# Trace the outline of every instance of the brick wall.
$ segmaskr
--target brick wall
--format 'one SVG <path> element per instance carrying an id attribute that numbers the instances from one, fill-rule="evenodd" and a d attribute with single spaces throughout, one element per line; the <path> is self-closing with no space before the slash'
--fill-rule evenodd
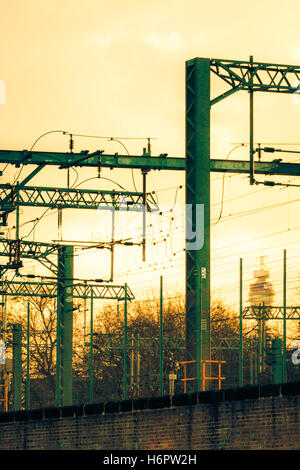
<path id="1" fill-rule="evenodd" d="M 187 395 L 141 399 L 92 405 L 44 409 L 0 414 L 0 449 L 69 449 L 152 450 L 159 449 L 163 450 L 174 449 L 178 450 L 253 449 L 300 449 L 300 382 L 288 384 L 257 386 L 214 392 L 204 392 Z"/>

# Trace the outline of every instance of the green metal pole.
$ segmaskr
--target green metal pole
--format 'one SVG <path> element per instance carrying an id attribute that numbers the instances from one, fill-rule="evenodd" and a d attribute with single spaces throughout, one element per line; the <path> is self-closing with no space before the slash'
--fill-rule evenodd
<path id="1" fill-rule="evenodd" d="M 249 351 L 250 367 L 250 383 L 252 384 L 254 383 L 253 374 L 253 363 L 254 353 L 253 351 Z"/>
<path id="2" fill-rule="evenodd" d="M 134 375 L 135 367 L 134 369 L 135 353 L 134 355 L 135 347 L 135 338 L 133 334 L 131 337 L 131 353 L 130 370 L 130 383 L 132 387 L 134 384 Z"/>
<path id="3" fill-rule="evenodd" d="M 253 65 L 253 56 L 250 56 L 251 72 L 249 83 L 250 108 L 250 184 L 253 185 L 254 183 L 254 129 L 253 120 L 254 112 L 254 96 L 252 84 L 253 84 L 253 73 L 252 69 Z"/>
<path id="4" fill-rule="evenodd" d="M 91 289 L 91 295 L 90 316 L 90 369 L 89 373 L 90 377 L 89 392 L 89 402 L 93 404 L 93 289 Z"/>
<path id="5" fill-rule="evenodd" d="M 60 319 L 60 343 L 61 347 L 60 358 L 60 365 L 61 369 L 60 374 L 61 384 L 60 401 L 63 406 L 67 406 L 72 405 L 73 400 L 72 393 L 72 374 L 73 336 L 73 246 L 59 246 L 58 251 L 58 283 L 59 287 L 58 291 L 58 299 Z"/>
<path id="6" fill-rule="evenodd" d="M 284 249 L 284 266 L 283 287 L 283 345 L 282 366 L 282 378 L 285 383 L 287 379 L 286 374 L 286 305 L 287 301 L 286 288 L 287 277 L 286 268 L 287 261 L 286 256 L 286 249 Z"/>
<path id="7" fill-rule="evenodd" d="M 72 397 L 72 367 L 73 345 L 73 246 L 65 246 L 65 263 L 64 272 L 65 276 L 64 289 L 63 314 L 63 328 L 62 332 L 63 336 L 63 350 L 62 354 L 63 364 L 62 378 L 63 382 L 63 406 L 67 406 L 72 405 L 73 400 Z"/>
<path id="8" fill-rule="evenodd" d="M 197 362 L 197 320 L 198 316 L 197 309 L 201 305 L 200 296 L 202 296 L 202 309 L 205 320 L 202 325 L 202 360 L 210 360 L 210 59 L 197 58 L 186 62 L 186 359 Z M 187 384 L 190 391 L 197 391 L 197 381 L 192 381 Z M 190 370 L 191 377 L 197 377 L 197 368 L 196 364 Z M 205 277 L 201 275 L 202 279 L 202 293 L 200 287 L 199 278 L 201 270 L 205 271 Z"/>
<path id="9" fill-rule="evenodd" d="M 124 400 L 128 399 L 127 398 L 127 283 L 125 283 L 124 288 L 125 299 L 124 300 L 124 329 L 123 348 L 123 390 Z"/>
<path id="10" fill-rule="evenodd" d="M 20 245 L 19 247 L 20 241 L 20 214 L 19 195 L 19 182 L 17 182 L 16 189 L 17 189 L 16 200 L 16 247 L 15 258 L 15 262 L 16 262 L 18 266 L 20 262 Z M 17 267 L 16 271 L 16 275 L 20 274 L 19 273 L 19 267 Z"/>
<path id="11" fill-rule="evenodd" d="M 30 369 L 29 371 L 30 363 L 30 304 L 28 301 L 27 306 L 27 333 L 26 354 L 26 402 L 25 406 L 26 410 L 29 410 L 30 406 Z"/>
<path id="12" fill-rule="evenodd" d="M 202 299 L 200 294 L 200 303 L 197 309 L 197 391 L 201 391 L 203 387 L 202 386 L 202 353 L 201 355 L 202 346 Z M 199 286 L 200 284 L 200 292 L 202 292 L 202 277 L 200 273 Z"/>
<path id="13" fill-rule="evenodd" d="M 260 315 L 258 322 L 259 329 L 258 334 L 258 373 L 261 373 L 262 371 L 262 319 Z"/>
<path id="14" fill-rule="evenodd" d="M 240 260 L 240 299 L 239 320 L 239 386 L 242 387 L 243 385 L 243 334 L 242 336 L 243 330 L 242 322 L 243 308 L 243 261 L 241 257 Z"/>
<path id="15" fill-rule="evenodd" d="M 22 402 L 22 324 L 14 324 L 13 327 L 13 411 L 21 410 Z"/>
<path id="16" fill-rule="evenodd" d="M 137 337 L 137 392 L 139 395 L 140 383 L 140 337 L 138 332 Z"/>
<path id="17" fill-rule="evenodd" d="M 112 244 L 111 245 L 111 269 L 110 280 L 113 281 L 114 279 L 114 267 L 115 249 L 115 209 L 112 209 L 111 213 L 112 217 L 112 219 L 111 224 L 112 222 L 111 240 Z"/>
<path id="18" fill-rule="evenodd" d="M 258 382 L 259 360 L 260 342 L 259 340 L 255 343 L 254 350 L 254 383 L 257 384 Z"/>
<path id="19" fill-rule="evenodd" d="M 273 384 L 277 384 L 282 382 L 282 342 L 280 338 L 276 338 L 272 340 L 272 382 Z"/>
<path id="20" fill-rule="evenodd" d="M 56 407 L 59 407 L 61 403 L 61 333 L 61 310 L 60 293 L 59 295 L 60 287 L 58 283 L 57 307 L 57 317 L 56 340 Z"/>
<path id="21" fill-rule="evenodd" d="M 142 260 L 146 262 L 146 217 L 147 209 L 146 205 L 147 205 L 146 185 L 146 177 L 148 172 L 149 171 L 144 169 L 143 171 L 142 169 L 143 185 L 143 217 L 142 228 L 143 232 L 142 243 Z"/>
<path id="22" fill-rule="evenodd" d="M 163 394 L 163 276 L 160 276 L 160 327 L 160 331 L 159 350 L 160 370 L 160 396 L 164 395 Z"/>
<path id="23" fill-rule="evenodd" d="M 265 366 L 265 306 L 263 302 L 262 315 L 262 334 L 261 353 L 261 358 L 262 368 L 262 372 L 264 372 Z"/>
<path id="24" fill-rule="evenodd" d="M 19 182 L 17 182 L 16 187 L 16 240 L 19 240 L 20 238 L 19 227 L 20 229 L 20 213 L 19 196 Z"/>

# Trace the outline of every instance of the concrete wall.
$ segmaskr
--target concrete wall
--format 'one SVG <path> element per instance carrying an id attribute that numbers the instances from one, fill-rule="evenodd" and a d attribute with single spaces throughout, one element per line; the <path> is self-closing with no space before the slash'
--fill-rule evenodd
<path id="1" fill-rule="evenodd" d="M 257 386 L 214 392 L 204 392 L 186 395 L 133 400 L 92 405 L 45 409 L 0 414 L 0 449 L 86 449 L 135 450 L 174 449 L 178 450 L 225 449 L 300 449 L 300 382 L 288 384 Z"/>

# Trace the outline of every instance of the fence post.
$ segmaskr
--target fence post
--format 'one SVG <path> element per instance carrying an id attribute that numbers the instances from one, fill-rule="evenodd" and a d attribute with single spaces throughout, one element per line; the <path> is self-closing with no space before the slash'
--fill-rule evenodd
<path id="1" fill-rule="evenodd" d="M 90 310 L 90 369 L 89 374 L 90 378 L 89 391 L 89 403 L 93 404 L 93 288 L 91 288 Z"/>
<path id="2" fill-rule="evenodd" d="M 243 261 L 241 257 L 240 260 L 240 303 L 239 324 L 239 386 L 242 387 L 243 383 L 243 345 L 242 326 L 243 304 Z"/>
<path id="3" fill-rule="evenodd" d="M 27 306 L 27 334 L 26 355 L 26 400 L 25 409 L 29 411 L 30 405 L 30 373 L 29 369 L 30 365 L 30 304 L 28 301 Z"/>
<path id="4" fill-rule="evenodd" d="M 160 276 L 160 327 L 159 325 L 160 331 L 159 351 L 160 369 L 160 396 L 164 395 L 163 394 L 163 318 L 162 320 L 163 312 L 163 278 L 164 277 Z"/>
<path id="5" fill-rule="evenodd" d="M 284 383 L 287 379 L 286 374 L 286 301 L 287 297 L 286 292 L 286 262 L 286 249 L 284 249 L 284 261 L 283 292 L 283 345 L 282 366 L 282 377 Z"/>
<path id="6" fill-rule="evenodd" d="M 123 388 L 124 400 L 128 399 L 127 398 L 127 282 L 124 286 L 124 292 L 125 296 L 124 303 L 124 329 L 123 348 Z"/>

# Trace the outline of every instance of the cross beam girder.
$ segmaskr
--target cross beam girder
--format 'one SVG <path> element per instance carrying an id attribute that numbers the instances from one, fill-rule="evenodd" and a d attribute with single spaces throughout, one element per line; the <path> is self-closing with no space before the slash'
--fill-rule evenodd
<path id="1" fill-rule="evenodd" d="M 12 211 L 17 205 L 21 206 L 48 207 L 64 209 L 64 208 L 87 209 L 129 210 L 132 211 L 143 212 L 145 194 L 141 192 L 112 191 L 85 189 L 57 188 L 49 187 L 27 186 L 20 187 L 8 185 L 0 185 L 0 211 Z M 157 211 L 158 207 L 155 202 L 152 194 L 146 194 L 146 207 L 152 211 Z"/>
<path id="2" fill-rule="evenodd" d="M 18 296 L 35 297 L 41 297 L 56 298 L 58 293 L 57 290 L 57 282 L 44 282 L 14 281 L 6 280 L 0 282 L 0 293 L 6 295 L 18 297 Z M 93 298 L 96 299 L 119 300 L 125 300 L 125 290 L 123 285 L 119 285 L 78 283 L 73 283 L 73 298 L 89 299 L 91 296 L 91 291 L 93 291 Z M 134 300 L 134 295 L 127 285 L 127 300 Z"/>
<path id="3" fill-rule="evenodd" d="M 34 259 L 47 268 L 55 274 L 57 273 L 57 268 L 56 263 L 49 258 L 49 256 L 57 253 L 58 246 L 52 243 L 28 241 L 22 240 L 0 238 L 0 257 L 8 257 L 8 263 L 0 266 L 2 273 L 9 269 L 16 269 L 16 267 L 22 267 L 21 259 Z"/>
<path id="4" fill-rule="evenodd" d="M 127 168 L 131 168 L 155 170 L 163 170 L 182 171 L 186 170 L 186 159 L 183 157 L 136 157 L 120 156 L 116 157 L 116 165 L 114 166 L 110 156 L 103 155 L 102 167 Z M 277 160 L 271 161 L 255 161 L 255 172 L 260 174 L 271 175 L 296 176 L 300 176 L 300 163 L 288 163 Z M 249 174 L 249 161 L 243 160 L 210 159 L 210 172 L 221 172 Z M 19 159 L 16 155 L 21 152 L 0 150 L 0 163 L 8 163 L 15 164 Z M 39 192 L 39 187 L 33 187 L 38 191 L 30 196 L 27 192 L 27 199 L 34 201 L 35 196 L 38 199 L 44 196 L 50 205 L 51 201 L 50 194 L 46 197 L 47 187 L 41 187 Z M 53 192 L 57 190 L 57 194 L 61 191 L 61 199 L 67 192 L 72 195 L 72 190 L 65 188 L 51 188 Z M 7 196 L 10 196 L 12 187 L 11 185 L 1 185 L 0 188 L 7 192 Z M 35 160 L 39 160 L 40 164 L 44 161 L 41 152 L 36 152 Z M 78 190 L 78 197 L 84 197 L 80 191 L 92 194 L 94 190 Z M 94 160 L 92 163 L 86 162 L 85 166 L 98 166 Z M 49 152 L 54 160 L 58 153 Z M 111 193 L 123 195 L 123 192 L 111 191 Z M 12 158 L 2 156 L 11 152 Z M 26 191 L 28 189 L 30 192 L 30 187 L 24 186 L 22 190 Z M 142 193 L 128 193 L 135 194 L 138 199 Z M 57 164 L 55 159 L 53 165 Z M 27 164 L 34 162 L 28 161 Z M 67 154 L 58 154 L 60 155 L 69 155 Z"/>
<path id="5" fill-rule="evenodd" d="M 52 243 L 30 241 L 22 240 L 8 239 L 0 238 L 0 256 L 11 257 L 12 251 L 15 252 L 15 245 L 18 245 L 19 256 L 22 258 L 32 258 L 36 259 L 43 258 L 47 259 L 47 256 L 57 253 L 57 245 Z"/>
<path id="6" fill-rule="evenodd" d="M 113 155 L 105 155 L 100 152 L 97 155 L 86 152 L 84 154 L 88 157 L 79 164 L 72 166 L 104 168 L 130 168 L 159 170 L 161 169 L 168 170 L 166 169 L 174 170 L 178 164 L 177 169 L 183 169 L 184 162 L 182 158 L 166 158 L 168 154 L 162 154 L 158 156 L 151 156 L 148 154 L 133 156 L 115 154 Z M 70 164 L 70 154 L 65 152 L 46 152 L 30 151 L 0 150 L 0 163 L 7 163 L 18 166 L 23 165 L 47 165 L 56 166 L 63 170 L 63 165 Z M 78 160 L 83 153 L 73 153 L 72 157 L 75 164 L 77 158 Z"/>
<path id="7" fill-rule="evenodd" d="M 284 320 L 285 317 L 284 312 L 284 307 L 280 306 L 250 306 L 244 308 L 242 314 L 244 319 L 253 320 Z M 294 306 L 292 307 L 286 307 L 286 320 L 300 320 L 300 306 Z"/>
<path id="8" fill-rule="evenodd" d="M 249 90 L 250 88 L 254 91 L 272 92 L 281 93 L 295 93 L 299 86 L 300 82 L 300 66 L 290 65 L 261 63 L 257 62 L 241 61 L 218 59 L 210 59 L 210 70 L 227 84 L 231 87 L 228 91 L 212 100 L 211 104 L 214 104 L 222 99 L 239 90 Z"/>
<path id="9" fill-rule="evenodd" d="M 254 161 L 255 169 L 255 173 L 260 174 L 268 175 L 295 176 L 300 176 L 300 163 L 286 163 L 279 160 L 281 159 L 274 159 L 276 160 L 266 162 L 260 161 Z M 232 160 L 210 160 L 210 172 L 220 172 L 245 174 L 249 174 L 250 169 L 250 165 L 249 161 L 239 160 Z"/>

